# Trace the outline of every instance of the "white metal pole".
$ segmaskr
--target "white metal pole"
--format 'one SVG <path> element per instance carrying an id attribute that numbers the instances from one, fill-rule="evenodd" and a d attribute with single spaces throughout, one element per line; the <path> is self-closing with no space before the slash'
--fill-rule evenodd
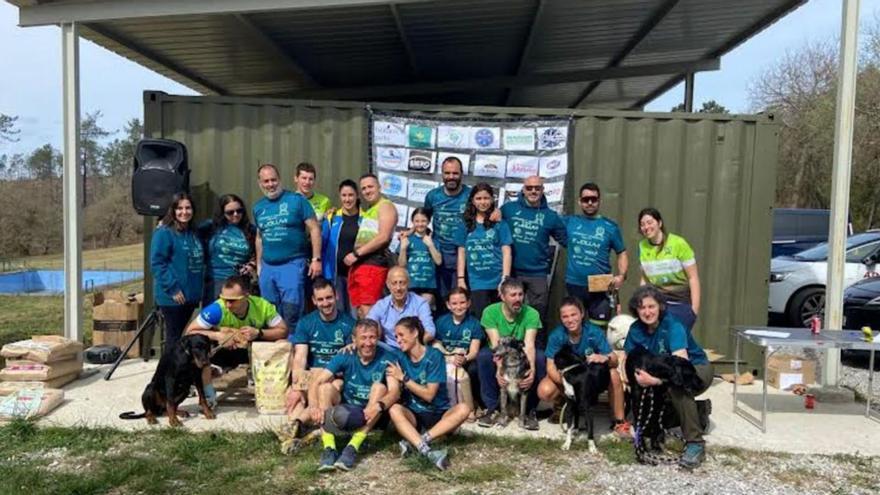
<path id="1" fill-rule="evenodd" d="M 81 247 L 82 243 L 82 215 L 81 204 L 82 178 L 80 168 L 80 117 L 78 29 L 75 23 L 62 23 L 61 27 L 62 37 L 63 117 L 63 205 L 64 227 L 64 334 L 69 339 L 82 340 L 82 314 L 83 304 Z"/>
<path id="2" fill-rule="evenodd" d="M 825 328 L 837 330 L 842 329 L 844 279 L 849 197 L 851 174 L 851 165 L 857 68 L 859 0 L 843 0 L 840 59 L 839 63 L 833 163 L 831 205 L 831 215 L 829 233 L 829 250 L 825 306 Z M 826 386 L 837 386 L 840 373 L 840 352 L 835 350 L 827 352 L 822 375 L 822 384 Z"/>

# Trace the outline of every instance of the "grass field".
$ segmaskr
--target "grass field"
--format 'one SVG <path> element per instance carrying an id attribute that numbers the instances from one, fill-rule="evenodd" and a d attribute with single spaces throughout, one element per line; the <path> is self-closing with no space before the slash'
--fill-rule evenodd
<path id="1" fill-rule="evenodd" d="M 84 269 L 116 270 L 143 270 L 143 244 L 134 244 L 109 248 L 83 251 L 82 257 Z M 63 254 L 54 254 L 53 255 L 37 256 L 14 259 L 7 263 L 11 267 L 25 267 L 39 269 L 63 269 Z"/>

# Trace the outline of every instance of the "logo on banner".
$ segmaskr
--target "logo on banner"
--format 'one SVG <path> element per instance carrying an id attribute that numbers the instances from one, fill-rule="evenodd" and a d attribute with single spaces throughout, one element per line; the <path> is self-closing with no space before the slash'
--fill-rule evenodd
<path id="1" fill-rule="evenodd" d="M 543 149 L 557 149 L 565 146 L 566 136 L 562 129 L 551 127 L 543 129 L 540 133 L 539 140 L 539 147 Z"/>
<path id="2" fill-rule="evenodd" d="M 403 124 L 390 122 L 376 121 L 373 127 L 374 141 L 379 144 L 384 144 L 405 145 L 405 129 Z"/>
<path id="3" fill-rule="evenodd" d="M 433 166 L 433 152 L 416 151 L 414 150 L 409 153 L 408 170 L 415 172 L 424 172 L 431 173 Z"/>
<path id="4" fill-rule="evenodd" d="M 457 128 L 452 128 L 448 130 L 445 136 L 446 143 L 452 147 L 459 147 L 465 142 L 466 136 L 464 132 Z"/>
<path id="5" fill-rule="evenodd" d="M 474 133 L 474 137 L 476 144 L 480 147 L 486 148 L 492 146 L 494 142 L 494 135 L 492 131 L 488 129 L 480 129 Z"/>
<path id="6" fill-rule="evenodd" d="M 563 164 L 562 160 L 557 158 L 553 158 L 555 159 L 550 159 L 545 162 L 546 170 L 551 173 L 557 171 L 562 168 Z"/>
<path id="7" fill-rule="evenodd" d="M 424 126 L 412 125 L 409 128 L 409 140 L 410 146 L 420 148 L 428 148 L 432 146 L 433 142 L 433 128 Z"/>
<path id="8" fill-rule="evenodd" d="M 405 190 L 404 192 L 405 184 L 400 176 L 393 175 L 384 175 L 382 179 L 382 184 L 381 184 L 383 192 L 390 195 L 399 196 L 405 196 Z"/>
<path id="9" fill-rule="evenodd" d="M 389 168 L 398 169 L 402 168 L 405 158 L 404 159 L 405 150 L 397 148 L 380 148 L 378 151 L 380 163 Z"/>

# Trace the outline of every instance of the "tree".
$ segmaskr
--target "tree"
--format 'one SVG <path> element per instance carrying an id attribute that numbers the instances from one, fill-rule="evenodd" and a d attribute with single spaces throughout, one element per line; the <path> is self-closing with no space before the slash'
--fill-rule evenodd
<path id="1" fill-rule="evenodd" d="M 730 112 L 727 108 L 713 100 L 710 100 L 702 103 L 702 107 L 696 112 L 699 113 L 724 114 L 729 114 Z M 671 109 L 672 112 L 685 112 L 685 103 L 680 103 Z"/>
<path id="2" fill-rule="evenodd" d="M 0 141 L 13 142 L 17 142 L 19 138 L 18 137 L 20 130 L 16 129 L 15 126 L 19 116 L 12 116 L 0 113 Z"/>
<path id="3" fill-rule="evenodd" d="M 28 177 L 36 179 L 48 179 L 60 177 L 63 166 L 63 158 L 60 152 L 48 143 L 36 149 L 28 156 L 24 162 L 27 172 Z"/>
<path id="4" fill-rule="evenodd" d="M 83 179 L 83 193 L 82 198 L 84 208 L 87 204 L 87 179 L 89 175 L 97 176 L 103 173 L 100 158 L 102 155 L 102 149 L 99 140 L 110 135 L 110 133 L 98 125 L 98 121 L 102 116 L 102 112 L 99 110 L 88 114 L 81 122 L 80 135 L 81 163 Z"/>
<path id="5" fill-rule="evenodd" d="M 132 172 L 134 155 L 138 141 L 143 138 L 143 127 L 139 119 L 135 118 L 128 121 L 123 129 L 124 137 L 115 139 L 104 148 L 102 156 L 103 168 L 105 174 L 111 177 L 130 178 Z"/>

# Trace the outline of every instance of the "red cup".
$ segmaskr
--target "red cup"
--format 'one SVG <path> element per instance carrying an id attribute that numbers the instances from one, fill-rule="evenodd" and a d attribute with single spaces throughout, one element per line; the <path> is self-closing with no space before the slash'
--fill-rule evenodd
<path id="1" fill-rule="evenodd" d="M 805 400 L 804 404 L 805 408 L 810 410 L 814 409 L 815 405 L 815 395 L 811 394 L 806 394 L 805 396 Z"/>

